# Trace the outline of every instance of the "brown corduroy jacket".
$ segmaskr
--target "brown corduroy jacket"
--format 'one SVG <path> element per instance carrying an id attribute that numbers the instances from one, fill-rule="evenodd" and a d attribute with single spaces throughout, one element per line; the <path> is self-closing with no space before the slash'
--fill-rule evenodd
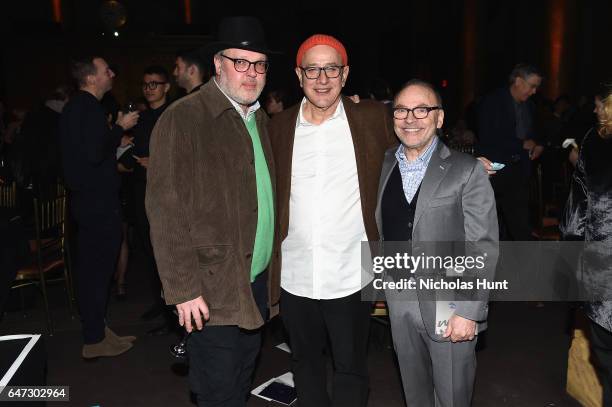
<path id="1" fill-rule="evenodd" d="M 250 280 L 250 270 L 257 223 L 257 196 L 253 150 L 251 139 L 241 117 L 226 97 L 211 80 L 198 91 L 183 98 L 168 107 L 156 124 L 150 141 L 150 157 L 147 178 L 146 207 L 151 229 L 151 238 L 166 303 L 177 304 L 202 296 L 210 309 L 209 325 L 236 325 L 245 329 L 254 329 L 262 325 L 263 321 L 252 295 Z M 274 186 L 274 170 L 271 148 L 266 127 L 268 119 L 262 108 L 256 112 L 257 127 Z M 269 305 L 278 303 L 280 291 L 278 274 L 274 274 L 271 262 L 268 275 Z"/>
<path id="2" fill-rule="evenodd" d="M 378 101 L 364 100 L 356 104 L 346 97 L 342 98 L 343 103 L 352 136 L 356 160 L 363 218 L 367 235 L 370 241 L 377 241 L 379 237 L 375 217 L 378 187 L 385 151 L 398 143 L 393 127 L 392 118 L 386 106 Z M 269 122 L 269 133 L 274 155 L 276 173 L 278 237 L 274 240 L 276 245 L 275 252 L 277 256 L 274 267 L 280 269 L 281 265 L 280 256 L 280 245 L 288 234 L 292 163 L 295 128 L 301 103 L 298 104 L 274 116 Z"/>

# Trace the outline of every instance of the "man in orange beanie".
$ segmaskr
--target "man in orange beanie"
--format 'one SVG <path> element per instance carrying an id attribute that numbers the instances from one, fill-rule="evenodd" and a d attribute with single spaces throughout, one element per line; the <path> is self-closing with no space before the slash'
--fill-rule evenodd
<path id="1" fill-rule="evenodd" d="M 375 219 L 378 182 L 385 150 L 396 144 L 391 117 L 383 104 L 367 99 L 358 104 L 341 95 L 349 73 L 348 55 L 342 43 L 330 35 L 316 34 L 304 41 L 297 53 L 295 71 L 304 93 L 301 103 L 275 115 L 269 124 L 270 134 L 277 170 L 277 208 L 279 235 L 275 242 L 281 246 L 282 263 L 281 286 L 281 314 L 291 340 L 293 372 L 301 407 L 324 407 L 333 406 L 360 407 L 366 405 L 368 396 L 367 345 L 369 326 L 370 303 L 361 301 L 361 289 L 366 282 L 361 279 L 361 241 L 379 239 Z M 334 365 L 332 397 L 328 396 L 324 351 L 329 336 Z"/>

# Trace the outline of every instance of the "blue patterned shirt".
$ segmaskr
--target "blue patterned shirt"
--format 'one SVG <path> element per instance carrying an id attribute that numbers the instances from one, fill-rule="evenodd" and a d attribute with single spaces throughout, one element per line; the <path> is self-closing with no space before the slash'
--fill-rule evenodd
<path id="1" fill-rule="evenodd" d="M 401 143 L 395 154 L 398 163 L 402 181 L 404 193 L 407 200 L 410 204 L 414 197 L 426 172 L 427 167 L 432 155 L 435 150 L 438 143 L 438 137 L 435 136 L 430 146 L 420 155 L 413 161 L 409 161 L 404 154 L 404 147 Z"/>

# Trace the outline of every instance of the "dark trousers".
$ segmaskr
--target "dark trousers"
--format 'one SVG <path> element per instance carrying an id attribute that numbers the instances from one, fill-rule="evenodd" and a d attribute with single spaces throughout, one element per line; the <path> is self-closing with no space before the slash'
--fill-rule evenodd
<path id="1" fill-rule="evenodd" d="M 177 327 L 176 318 L 173 313 L 174 306 L 166 306 L 162 296 L 162 286 L 159 274 L 157 268 L 150 236 L 150 226 L 146 212 L 145 204 L 146 186 L 146 182 L 141 180 L 135 180 L 133 184 L 133 190 L 134 226 L 136 233 L 141 244 L 142 252 L 145 263 L 146 271 L 150 276 L 152 304 L 154 308 L 159 308 L 164 319 L 168 327 Z"/>
<path id="2" fill-rule="evenodd" d="M 289 336 L 292 353 L 292 365 L 298 398 L 300 407 L 361 407 L 366 405 L 368 396 L 367 352 L 371 303 L 361 301 L 361 291 L 343 298 L 324 300 L 317 300 L 296 296 L 282 290 L 281 297 L 281 315 Z M 326 361 L 324 354 L 328 337 L 330 342 L 334 368 L 332 394 L 331 399 L 327 392 Z"/>
<path id="3" fill-rule="evenodd" d="M 150 238 L 150 227 L 145 207 L 146 182 L 136 180 L 133 184 L 133 192 L 134 218 L 134 226 L 140 242 L 145 260 L 147 270 L 151 275 L 152 299 L 156 302 L 161 301 L 161 282 L 157 270 L 153 249 Z"/>
<path id="4" fill-rule="evenodd" d="M 190 363 L 189 378 L 191 391 L 196 394 L 198 407 L 245 407 L 247 399 L 251 389 L 252 379 L 257 357 L 261 346 L 261 330 L 247 330 L 241 329 L 237 326 L 206 326 L 200 331 L 195 331 L 188 337 L 187 348 Z M 264 319 L 267 317 L 267 273 L 261 273 L 251 285 L 254 298 Z"/>
<path id="5" fill-rule="evenodd" d="M 608 331 L 595 322 L 591 321 L 591 348 L 596 357 L 596 368 L 603 390 L 603 407 L 612 407 L 612 333 Z"/>
<path id="6" fill-rule="evenodd" d="M 76 260 L 75 264 L 76 294 L 82 321 L 84 344 L 90 344 L 97 343 L 104 339 L 105 316 L 111 281 L 115 271 L 122 237 L 121 228 L 121 221 L 118 202 L 109 203 L 110 210 L 104 213 L 92 213 L 88 211 L 88 199 L 76 199 L 72 201 L 74 217 L 78 227 Z M 99 203 L 91 203 L 91 207 Z"/>
<path id="7" fill-rule="evenodd" d="M 529 215 L 529 176 L 528 171 L 520 160 L 519 162 L 508 165 L 491 178 L 491 182 L 494 189 L 497 206 L 500 230 L 500 236 L 501 240 L 519 241 L 526 241 L 531 240 L 531 231 Z"/>
<path id="8" fill-rule="evenodd" d="M 407 406 L 430 407 L 470 407 L 476 372 L 476 360 L 475 349 L 477 340 L 458 342 L 439 342 L 432 339 L 427 332 L 415 293 L 399 293 L 395 290 L 388 290 L 386 294 L 394 346 L 399 364 L 405 398 Z"/>

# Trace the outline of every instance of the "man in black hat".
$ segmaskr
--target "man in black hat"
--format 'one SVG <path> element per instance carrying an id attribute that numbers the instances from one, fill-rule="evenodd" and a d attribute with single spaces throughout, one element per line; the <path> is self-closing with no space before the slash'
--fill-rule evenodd
<path id="1" fill-rule="evenodd" d="M 257 101 L 265 83 L 270 51 L 266 47 L 261 26 L 255 18 L 237 17 L 224 20 L 220 25 L 219 40 L 206 48 L 209 55 L 214 55 L 215 76 L 197 91 L 172 104 L 161 116 L 152 134 L 147 179 L 146 206 L 151 228 L 151 236 L 166 303 L 176 305 L 180 322 L 191 334 L 187 343 L 190 366 L 190 384 L 200 406 L 245 406 L 261 341 L 259 329 L 267 318 L 269 306 L 277 303 L 279 298 L 279 276 L 268 270 L 273 259 L 274 209 L 273 170 L 270 145 L 266 128 L 267 116 Z"/>

